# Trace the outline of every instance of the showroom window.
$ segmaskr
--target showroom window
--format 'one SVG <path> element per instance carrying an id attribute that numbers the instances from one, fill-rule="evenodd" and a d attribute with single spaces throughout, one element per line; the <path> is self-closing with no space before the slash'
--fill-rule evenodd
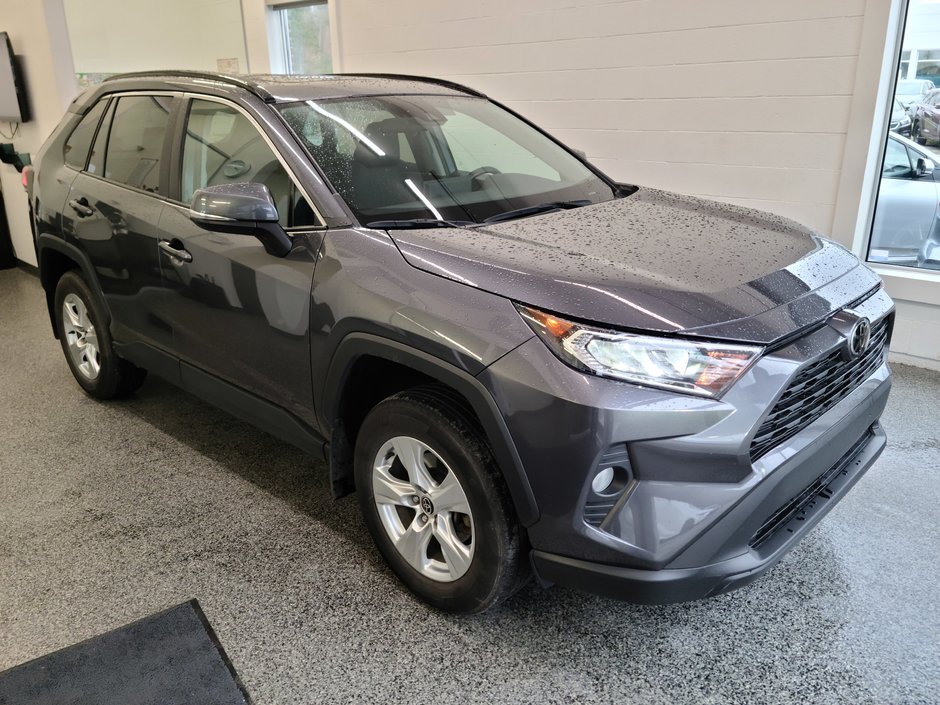
<path id="1" fill-rule="evenodd" d="M 268 187 L 277 208 L 282 227 L 307 226 L 316 224 L 314 214 L 270 146 L 255 126 L 243 115 L 234 108 L 216 101 L 192 100 L 183 151 L 181 182 L 181 195 L 184 202 L 189 202 L 196 190 L 209 186 L 250 182 L 261 183 Z"/>
<path id="2" fill-rule="evenodd" d="M 135 96 L 119 98 L 111 126 L 105 162 L 105 178 L 136 188 L 155 193 L 159 191 L 159 166 L 162 154 L 172 96 Z"/>
<path id="3" fill-rule="evenodd" d="M 910 2 L 908 9 L 889 109 L 890 117 L 867 256 L 869 262 L 923 270 L 940 270 L 940 168 L 940 90 L 930 90 L 940 83 L 940 49 L 930 48 L 940 46 L 940 3 Z"/>
<path id="4" fill-rule="evenodd" d="M 273 6 L 275 21 L 273 42 L 280 51 L 279 62 L 284 73 L 295 75 L 333 73 L 328 2 L 313 2 L 294 3 Z"/>

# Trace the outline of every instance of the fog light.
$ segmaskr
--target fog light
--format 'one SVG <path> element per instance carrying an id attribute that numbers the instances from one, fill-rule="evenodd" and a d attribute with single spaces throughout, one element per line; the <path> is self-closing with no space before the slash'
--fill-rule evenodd
<path id="1" fill-rule="evenodd" d="M 603 494 L 609 489 L 615 478 L 615 471 L 613 467 L 608 467 L 599 471 L 592 480 L 591 486 L 593 491 L 598 494 Z"/>

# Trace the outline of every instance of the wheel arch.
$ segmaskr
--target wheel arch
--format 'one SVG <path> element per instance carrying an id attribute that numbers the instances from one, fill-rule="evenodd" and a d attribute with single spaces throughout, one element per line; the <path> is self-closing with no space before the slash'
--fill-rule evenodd
<path id="1" fill-rule="evenodd" d="M 501 413 L 488 390 L 472 375 L 440 359 L 392 340 L 365 333 L 352 333 L 344 338 L 334 354 L 328 370 L 321 398 L 319 413 L 330 440 L 330 477 L 334 495 L 341 496 L 353 490 L 352 456 L 358 425 L 374 405 L 391 394 L 428 383 L 443 385 L 459 398 L 473 415 L 490 446 L 508 488 L 519 519 L 523 526 L 531 526 L 539 517 L 539 511 L 520 458 Z"/>
<path id="2" fill-rule="evenodd" d="M 40 280 L 45 291 L 48 311 L 54 335 L 58 338 L 54 306 L 55 290 L 59 279 L 68 271 L 79 270 L 93 292 L 98 295 L 106 316 L 106 324 L 110 325 L 110 312 L 100 292 L 100 288 L 96 274 L 87 255 L 77 247 L 53 235 L 41 234 L 37 240 L 37 255 Z"/>

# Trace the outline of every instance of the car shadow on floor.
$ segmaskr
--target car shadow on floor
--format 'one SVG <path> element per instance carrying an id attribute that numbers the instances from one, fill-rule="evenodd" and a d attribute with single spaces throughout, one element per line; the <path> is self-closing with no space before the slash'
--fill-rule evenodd
<path id="1" fill-rule="evenodd" d="M 196 452 L 286 503 L 291 507 L 371 552 L 372 543 L 360 518 L 358 504 L 354 495 L 335 500 L 331 496 L 327 464 L 195 397 L 162 380 L 151 376 L 133 398 L 120 402 L 127 411 Z"/>

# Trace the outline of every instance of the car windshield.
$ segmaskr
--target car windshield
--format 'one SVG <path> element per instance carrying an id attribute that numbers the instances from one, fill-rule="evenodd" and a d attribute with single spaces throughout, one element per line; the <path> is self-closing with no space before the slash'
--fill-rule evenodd
<path id="1" fill-rule="evenodd" d="M 427 227 L 430 220 L 472 225 L 500 215 L 502 219 L 528 216 L 556 208 L 570 208 L 614 199 L 618 192 L 558 144 L 507 111 L 482 98 L 458 96 L 404 95 L 296 102 L 279 106 L 280 112 L 362 224 L 376 223 L 375 227 Z"/>

